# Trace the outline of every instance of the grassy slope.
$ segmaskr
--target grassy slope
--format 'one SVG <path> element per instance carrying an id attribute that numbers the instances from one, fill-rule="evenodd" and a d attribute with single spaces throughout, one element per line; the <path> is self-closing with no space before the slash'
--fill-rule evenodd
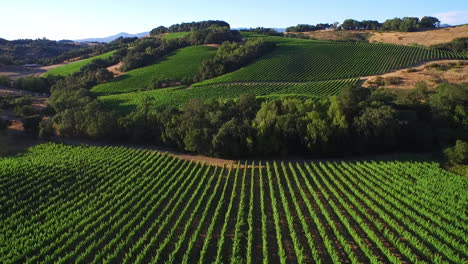
<path id="1" fill-rule="evenodd" d="M 106 59 L 111 57 L 116 51 L 112 51 L 107 53 L 106 53 L 86 59 L 79 61 L 70 63 L 63 66 L 58 67 L 49 71 L 45 73 L 44 77 L 46 77 L 50 75 L 57 75 L 66 76 L 74 73 L 80 71 L 81 68 L 86 65 L 90 63 L 95 59 Z"/>
<path id="2" fill-rule="evenodd" d="M 346 79 L 348 80 L 324 81 L 304 83 L 280 83 L 276 84 L 268 83 L 236 84 L 213 85 L 199 86 L 188 88 L 180 87 L 160 89 L 149 91 L 119 94 L 99 97 L 104 104 L 111 108 L 116 108 L 123 113 L 127 113 L 136 107 L 142 99 L 147 96 L 154 98 L 158 106 L 179 106 L 186 102 L 192 98 L 198 98 L 203 100 L 236 98 L 243 94 L 250 94 L 262 97 L 279 97 L 288 95 L 297 96 L 304 98 L 316 98 L 333 95 L 337 94 L 344 86 L 357 83 L 358 79 Z"/>
<path id="3" fill-rule="evenodd" d="M 163 38 L 167 40 L 174 39 L 182 38 L 188 35 L 191 32 L 175 32 L 173 33 L 169 33 L 165 34 Z"/>
<path id="4" fill-rule="evenodd" d="M 342 79 L 379 74 L 414 65 L 423 61 L 447 58 L 457 58 L 459 54 L 428 49 L 424 48 L 386 44 L 353 43 L 345 42 L 333 42 L 271 37 L 278 45 L 274 51 L 248 66 L 228 74 L 202 82 L 196 85 L 203 85 L 216 83 L 265 81 L 292 82 L 300 82 Z"/>
<path id="5" fill-rule="evenodd" d="M 180 49 L 153 65 L 137 69 L 130 71 L 123 75 L 118 77 L 111 82 L 96 86 L 91 90 L 100 95 L 131 92 L 143 89 L 148 85 L 153 78 L 169 80 L 179 81 L 185 77 L 192 77 L 197 71 L 202 61 L 214 55 L 216 48 L 204 46 L 193 46 Z"/>

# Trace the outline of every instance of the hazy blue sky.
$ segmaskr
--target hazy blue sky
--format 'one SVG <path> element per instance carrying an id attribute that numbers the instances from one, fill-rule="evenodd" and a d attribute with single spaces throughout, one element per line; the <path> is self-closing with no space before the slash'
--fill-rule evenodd
<path id="1" fill-rule="evenodd" d="M 230 1 L 192 0 L 84 0 L 77 1 L 62 0 L 6 0 L 1 2 L 0 31 L 0 38 L 13 39 L 46 37 L 50 39 L 73 39 L 93 37 L 104 37 L 121 32 L 136 33 L 148 31 L 157 26 L 162 25 L 168 26 L 175 23 L 214 19 L 225 20 L 233 27 L 254 27 L 258 26 L 273 27 L 285 27 L 302 23 L 314 24 L 323 22 L 330 23 L 337 21 L 342 22 L 345 18 L 364 19 L 374 19 L 382 21 L 387 18 L 413 16 L 421 17 L 427 15 L 437 16 L 443 23 L 456 24 L 468 23 L 468 0 L 392 0 L 388 1 L 376 0 L 336 0 L 332 1 L 300 0 L 279 1 L 275 0 L 234 0 Z"/>

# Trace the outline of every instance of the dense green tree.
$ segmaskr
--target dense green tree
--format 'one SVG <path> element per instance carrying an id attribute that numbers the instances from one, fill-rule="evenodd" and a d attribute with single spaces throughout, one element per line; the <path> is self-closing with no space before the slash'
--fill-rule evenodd
<path id="1" fill-rule="evenodd" d="M 163 26 L 160 26 L 155 28 L 150 31 L 150 35 L 153 36 L 159 35 L 164 33 L 168 33 L 169 31 L 169 29 Z"/>
<path id="2" fill-rule="evenodd" d="M 440 26 L 440 22 L 437 18 L 429 16 L 424 16 L 420 21 L 420 27 L 423 28 L 435 28 Z"/>
<path id="3" fill-rule="evenodd" d="M 344 20 L 341 26 L 342 29 L 347 30 L 356 30 L 360 29 L 360 22 L 356 20 L 352 19 L 348 19 Z"/>
<path id="4" fill-rule="evenodd" d="M 358 147 L 363 151 L 367 148 L 373 150 L 377 150 L 381 151 L 385 150 L 389 150 L 395 147 L 399 128 L 398 120 L 396 118 L 396 111 L 391 107 L 387 105 L 380 105 L 379 103 L 375 103 L 374 105 L 364 108 L 359 115 L 354 118 L 353 125 L 358 141 Z"/>
<path id="5" fill-rule="evenodd" d="M 455 145 L 453 147 L 447 148 L 444 150 L 444 154 L 448 162 L 452 164 L 468 164 L 468 142 L 460 141 L 462 140 L 457 140 Z"/>
<path id="6" fill-rule="evenodd" d="M 418 29 L 419 19 L 420 18 L 414 17 L 404 17 L 402 20 L 401 25 L 400 23 L 399 31 L 406 32 L 413 32 L 417 30 Z"/>
<path id="7" fill-rule="evenodd" d="M 32 116 L 24 117 L 22 120 L 23 127 L 25 132 L 29 133 L 35 136 L 37 136 L 39 129 L 39 123 L 40 123 L 42 119 L 40 116 L 36 115 L 34 116 Z"/>

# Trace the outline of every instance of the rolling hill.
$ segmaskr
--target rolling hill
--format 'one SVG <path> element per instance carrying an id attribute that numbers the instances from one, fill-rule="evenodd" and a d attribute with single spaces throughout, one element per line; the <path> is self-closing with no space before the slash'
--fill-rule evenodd
<path id="1" fill-rule="evenodd" d="M 303 82 L 342 79 L 374 75 L 412 66 L 425 61 L 450 58 L 462 58 L 462 55 L 449 52 L 418 47 L 384 44 L 320 41 L 275 37 L 270 37 L 271 40 L 277 42 L 277 46 L 274 51 L 251 64 L 234 72 L 199 83 L 194 85 L 240 82 Z"/>
<path id="2" fill-rule="evenodd" d="M 64 76 L 70 75 L 76 72 L 80 71 L 81 68 L 96 59 L 106 59 L 111 57 L 116 51 L 112 51 L 96 56 L 92 57 L 82 60 L 74 62 L 58 67 L 46 72 L 43 77 L 45 77 L 53 75 Z"/>
<path id="3" fill-rule="evenodd" d="M 154 79 L 173 81 L 180 81 L 186 77 L 192 77 L 197 71 L 202 61 L 214 55 L 216 48 L 204 46 L 192 46 L 190 47 L 182 48 L 165 57 L 153 65 L 129 71 L 123 75 L 116 78 L 113 81 L 103 84 L 97 86 L 92 89 L 93 92 L 100 95 L 124 93 L 132 92 L 140 90 L 145 90 L 148 85 Z"/>
<path id="4" fill-rule="evenodd" d="M 274 51 L 258 59 L 252 63 L 236 71 L 218 77 L 194 84 L 189 88 L 181 87 L 160 89 L 151 91 L 137 92 L 145 89 L 153 77 L 166 77 L 172 80 L 179 80 L 184 76 L 193 75 L 202 58 L 190 66 L 194 67 L 187 71 L 187 66 L 185 54 L 200 49 L 207 49 L 207 47 L 194 47 L 182 49 L 176 54 L 157 64 L 147 67 L 134 70 L 108 83 L 97 86 L 92 89 L 107 106 L 120 108 L 124 113 L 134 108 L 142 97 L 147 96 L 155 98 L 157 105 L 166 105 L 179 106 L 191 98 L 212 99 L 222 99 L 235 98 L 242 94 L 250 94 L 263 97 L 294 96 L 317 98 L 338 94 L 343 87 L 357 83 L 359 77 L 384 73 L 414 65 L 426 61 L 449 58 L 464 58 L 461 54 L 419 47 L 382 44 L 322 41 L 280 37 L 266 37 L 266 40 L 275 42 L 277 46 Z M 245 38 L 262 37 L 266 36 L 248 32 L 243 32 Z"/>
<path id="5" fill-rule="evenodd" d="M 308 32 L 301 32 L 315 39 L 322 40 L 346 40 L 355 37 L 359 35 L 363 38 L 368 38 L 369 42 L 374 42 L 404 45 L 415 45 L 413 44 L 428 46 L 439 44 L 447 43 L 457 38 L 468 37 L 468 25 L 460 25 L 462 26 L 444 27 L 438 29 L 414 32 L 387 32 L 381 31 L 361 30 L 357 31 L 353 30 L 320 30 Z"/>

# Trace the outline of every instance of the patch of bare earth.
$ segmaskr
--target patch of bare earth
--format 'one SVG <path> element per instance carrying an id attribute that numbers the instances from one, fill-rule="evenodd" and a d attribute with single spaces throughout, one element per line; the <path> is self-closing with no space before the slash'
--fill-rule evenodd
<path id="1" fill-rule="evenodd" d="M 116 64 L 111 66 L 107 67 L 107 70 L 113 73 L 114 75 L 114 77 L 116 77 L 124 74 L 120 69 L 123 64 L 124 63 L 120 62 Z"/>
<path id="2" fill-rule="evenodd" d="M 220 44 L 203 44 L 205 45 L 201 45 L 204 46 L 212 47 L 216 48 L 220 47 Z"/>
<path id="3" fill-rule="evenodd" d="M 438 61 L 434 61 L 425 63 L 417 67 L 403 69 L 393 72 L 380 75 L 377 75 L 361 77 L 363 87 L 373 87 L 372 81 L 379 77 L 385 78 L 392 77 L 397 77 L 401 78 L 399 84 L 393 85 L 385 85 L 385 87 L 392 88 L 397 88 L 410 89 L 414 88 L 417 82 L 424 81 L 431 87 L 436 87 L 440 82 L 461 83 L 468 82 L 468 64 L 457 67 L 444 71 L 429 67 L 430 65 L 435 63 L 439 65 L 447 65 L 450 63 L 457 63 L 459 60 L 442 60 Z"/>

